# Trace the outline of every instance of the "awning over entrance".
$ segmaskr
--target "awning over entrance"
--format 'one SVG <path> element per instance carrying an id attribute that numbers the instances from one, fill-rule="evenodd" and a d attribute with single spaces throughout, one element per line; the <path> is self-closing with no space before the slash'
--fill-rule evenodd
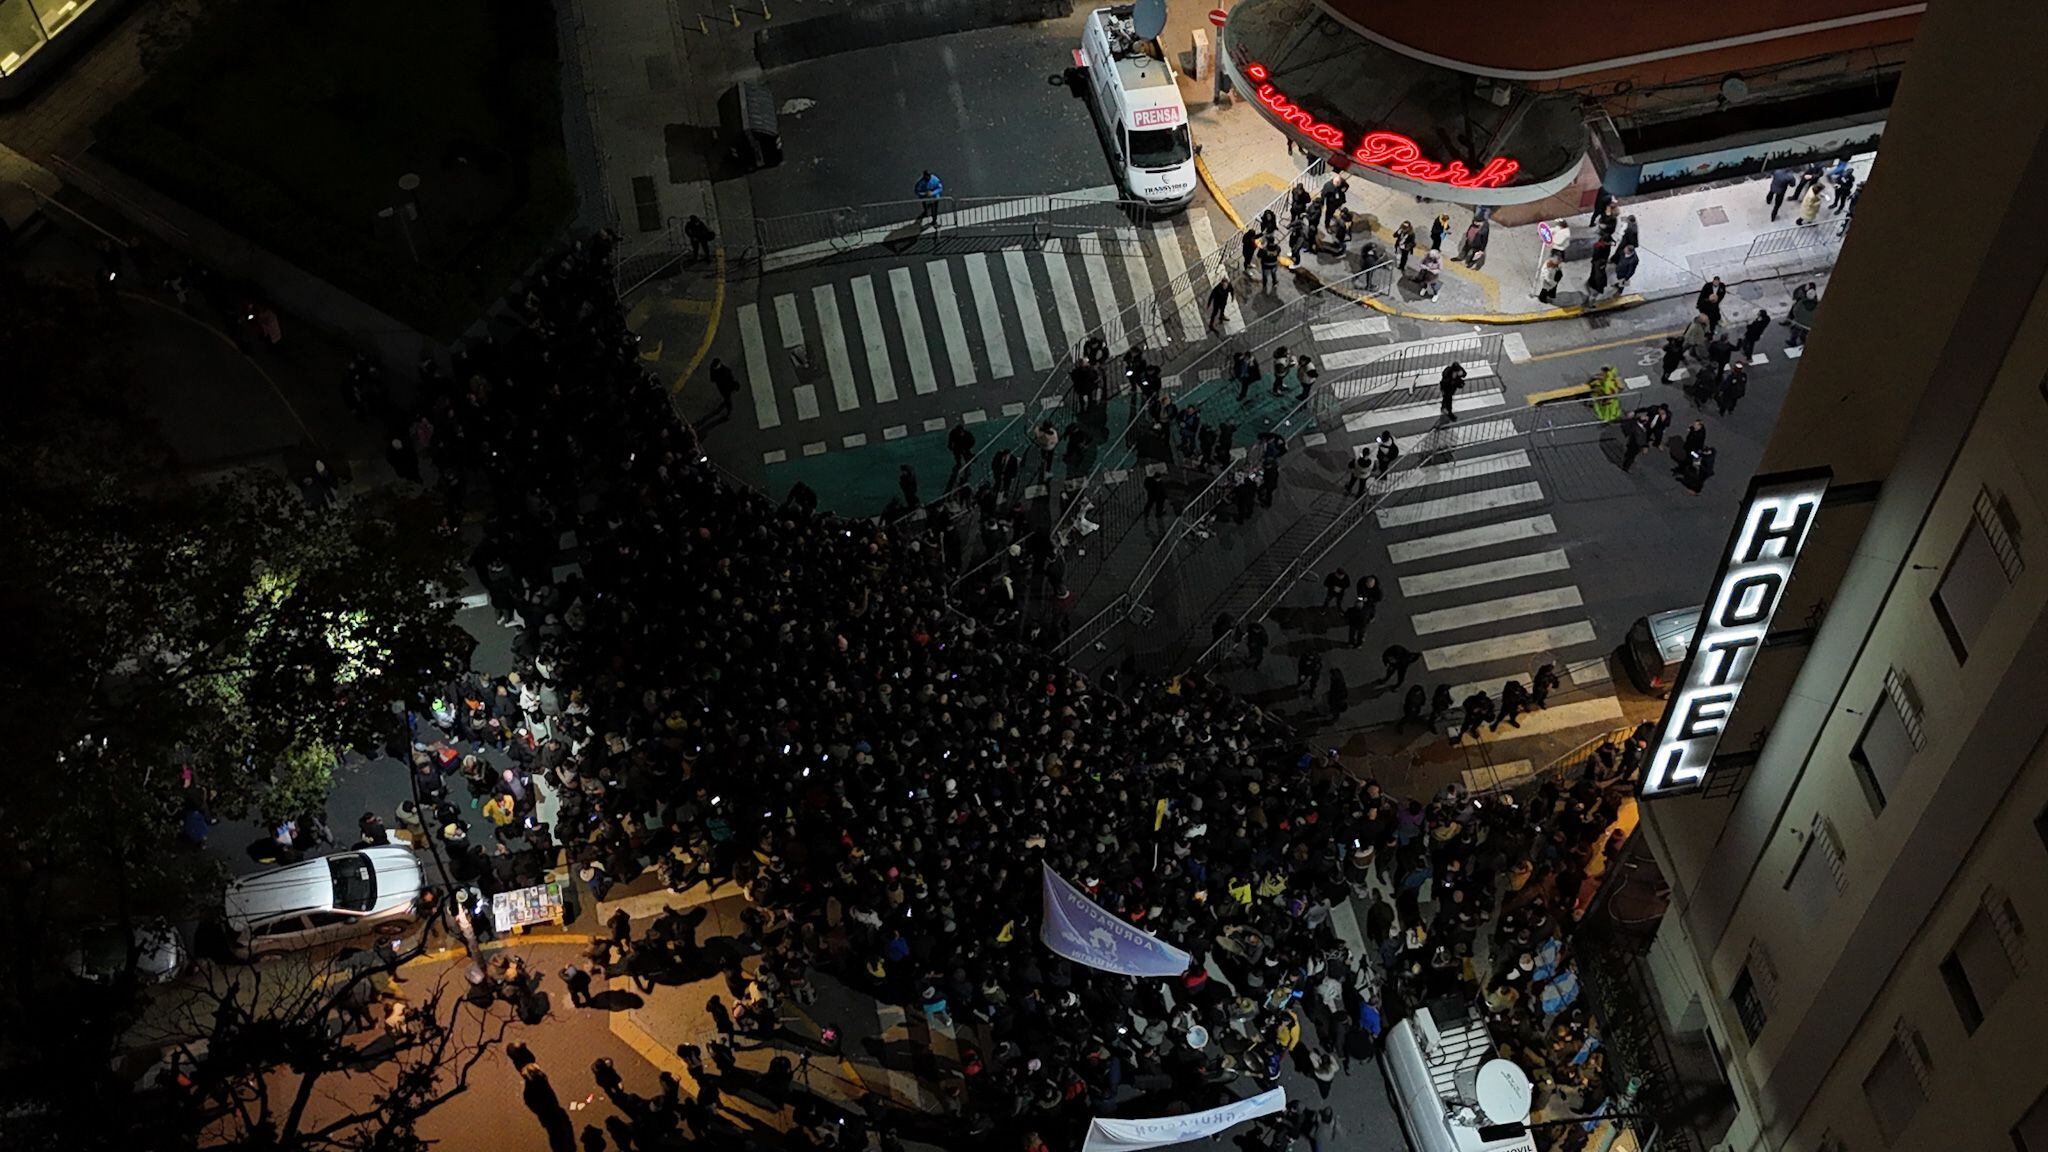
<path id="1" fill-rule="evenodd" d="M 1572 182 L 1586 151 L 1586 130 L 1573 97 L 1539 95 L 1404 57 L 1331 18 L 1310 0 L 1238 0 L 1224 28 L 1222 59 L 1231 79 L 1269 121 L 1336 165 L 1408 194 L 1471 204 L 1516 204 L 1543 199 Z"/>

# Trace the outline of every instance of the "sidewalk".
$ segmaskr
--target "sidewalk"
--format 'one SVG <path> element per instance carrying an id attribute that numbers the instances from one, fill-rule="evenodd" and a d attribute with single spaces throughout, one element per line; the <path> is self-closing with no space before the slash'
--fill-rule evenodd
<path id="1" fill-rule="evenodd" d="M 1347 204 L 1358 215 L 1378 218 L 1377 239 L 1385 247 L 1401 221 L 1412 222 L 1421 241 L 1410 268 L 1426 250 L 1430 224 L 1440 212 L 1451 215 L 1451 232 L 1445 242 L 1443 287 L 1436 299 L 1424 299 L 1406 278 L 1364 303 L 1382 312 L 1418 319 L 1460 323 L 1520 323 L 1568 317 L 1694 293 L 1706 279 L 1718 275 L 1729 285 L 1831 266 L 1839 245 L 1825 244 L 1751 257 L 1757 238 L 1796 228 L 1796 205 L 1788 203 L 1775 223 L 1764 200 L 1767 178 L 1759 176 L 1620 200 L 1622 214 L 1636 216 L 1642 239 L 1638 272 L 1625 296 L 1608 290 L 1598 305 L 1589 304 L 1584 287 L 1588 264 L 1584 258 L 1568 262 L 1554 307 L 1535 298 L 1541 244 L 1534 226 L 1493 225 L 1484 264 L 1470 270 L 1454 259 L 1458 241 L 1473 216 L 1470 207 L 1417 199 L 1354 175 Z M 1263 206 L 1290 187 L 1312 158 L 1289 149 L 1287 138 L 1258 114 L 1249 101 L 1239 98 L 1226 107 L 1190 99 L 1190 116 L 1200 153 L 1197 161 L 1210 194 L 1242 230 Z M 1357 271 L 1355 244 L 1351 260 L 1305 255 L 1305 270 L 1330 280 Z M 1868 178 L 1872 155 L 1851 161 L 1860 182 Z M 1589 227 L 1590 208 L 1567 219 L 1576 232 Z M 1832 233 L 1840 219 L 1824 211 L 1817 227 Z"/>

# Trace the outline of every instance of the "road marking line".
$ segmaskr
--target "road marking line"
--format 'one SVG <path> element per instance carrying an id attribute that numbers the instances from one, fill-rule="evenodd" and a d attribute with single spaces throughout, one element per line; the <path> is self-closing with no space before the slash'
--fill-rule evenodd
<path id="1" fill-rule="evenodd" d="M 1014 302 L 1017 308 L 1017 318 L 1025 340 L 1029 357 L 1034 369 L 1040 371 L 1050 370 L 1055 363 L 1025 255 L 1019 248 L 1003 249 L 1004 262 Z"/>
<path id="2" fill-rule="evenodd" d="M 1567 663 L 1563 673 L 1565 678 L 1574 687 L 1602 684 L 1611 682 L 1612 674 L 1607 655 L 1603 653 L 1601 656 Z"/>
<path id="3" fill-rule="evenodd" d="M 924 432 L 929 432 L 941 430 L 945 428 L 947 423 L 944 417 L 933 417 L 924 420 L 922 425 Z"/>
<path id="4" fill-rule="evenodd" d="M 1650 387 L 1651 379 L 1646 375 L 1637 375 L 1624 378 L 1623 383 L 1628 390 L 1636 390 Z"/>
<path id="5" fill-rule="evenodd" d="M 1531 761 L 1523 759 L 1461 770 L 1461 780 L 1468 795 L 1517 787 L 1533 777 L 1533 765 Z"/>
<path id="6" fill-rule="evenodd" d="M 977 383 L 975 362 L 966 339 L 965 329 L 948 262 L 942 259 L 929 262 L 926 267 L 939 318 L 940 325 L 956 387 Z"/>
<path id="7" fill-rule="evenodd" d="M 1687 366 L 1681 364 L 1672 371 L 1669 378 L 1669 382 L 1682 382 L 1689 378 L 1692 374 L 1691 369 Z"/>
<path id="8" fill-rule="evenodd" d="M 871 275 L 863 275 L 851 281 L 857 321 L 860 328 L 876 402 L 892 402 L 898 395 L 884 325 Z"/>
<path id="9" fill-rule="evenodd" d="M 903 438 L 908 435 L 907 426 L 899 424 L 887 427 L 883 431 L 884 441 L 891 441 Z"/>
<path id="10" fill-rule="evenodd" d="M 1516 436 L 1520 432 L 1511 418 L 1501 418 L 1471 423 L 1458 423 L 1395 439 L 1402 454 L 1412 455 L 1419 450 L 1476 447 Z"/>
<path id="11" fill-rule="evenodd" d="M 1436 418 L 1440 410 L 1440 402 L 1430 401 L 1421 403 L 1395 406 L 1356 413 L 1345 418 L 1344 425 L 1347 430 L 1354 432 Z M 1478 392 L 1462 392 L 1455 398 L 1454 411 L 1461 414 L 1504 406 L 1505 390 L 1497 388 Z"/>
<path id="12" fill-rule="evenodd" d="M 1099 329 L 1111 348 L 1118 348 L 1124 346 L 1125 338 L 1120 314 L 1122 310 L 1103 250 L 1104 245 L 1111 242 L 1104 233 L 1093 233 L 1081 256 L 1088 279 Z"/>
<path id="13" fill-rule="evenodd" d="M 1410 619 L 1418 636 L 1493 623 L 1504 620 L 1583 606 L 1583 598 L 1579 589 L 1574 585 L 1521 594 L 1415 614 Z"/>
<path id="14" fill-rule="evenodd" d="M 1433 671 L 1531 655 L 1594 641 L 1595 633 L 1591 623 L 1580 621 L 1563 625 L 1498 636 L 1426 650 L 1423 655 L 1426 668 Z"/>
<path id="15" fill-rule="evenodd" d="M 1406 490 L 1528 468 L 1531 462 L 1526 450 L 1516 449 L 1511 451 L 1468 459 L 1416 466 L 1405 471 L 1401 478 L 1402 488 Z"/>
<path id="16" fill-rule="evenodd" d="M 827 445 L 823 442 L 806 443 L 802 448 L 803 454 L 807 457 L 824 454 L 827 450 Z"/>
<path id="17" fill-rule="evenodd" d="M 842 437 L 842 447 L 847 448 L 855 448 L 865 446 L 867 442 L 867 437 L 865 433 L 853 433 Z"/>
<path id="18" fill-rule="evenodd" d="M 962 424 L 972 425 L 986 422 L 988 418 L 985 410 L 976 409 L 966 412 L 961 419 Z"/>
<path id="19" fill-rule="evenodd" d="M 1147 347 L 1163 348 L 1169 341 L 1165 326 L 1165 317 L 1149 305 L 1153 298 L 1154 292 L 1145 246 L 1141 241 L 1137 229 L 1132 226 L 1117 230 L 1125 245 L 1124 263 L 1134 304 L 1138 309 L 1137 323 L 1141 325 Z"/>
<path id="20" fill-rule="evenodd" d="M 1803 355 L 1803 345 L 1792 346 L 1788 345 L 1782 349 L 1782 354 L 1790 359 L 1800 359 Z"/>
<path id="21" fill-rule="evenodd" d="M 1475 735 L 1480 744 L 1490 744 L 1595 725 L 1613 726 L 1624 714 L 1618 699 L 1611 694 L 1597 698 L 1552 705 L 1548 708 L 1526 712 L 1519 719 L 1520 727 L 1504 725 L 1497 730 L 1482 726 Z"/>
<path id="22" fill-rule="evenodd" d="M 1382 528 L 1400 527 L 1429 521 L 1483 513 L 1523 504 L 1539 502 L 1545 499 L 1541 486 L 1534 481 L 1385 508 L 1375 514 Z"/>
<path id="23" fill-rule="evenodd" d="M 1303 444 L 1307 447 L 1317 447 L 1326 443 L 1328 439 L 1327 435 L 1321 432 L 1308 433 L 1303 438 Z"/>
<path id="24" fill-rule="evenodd" d="M 803 347 L 805 339 L 797 302 L 793 294 L 780 294 L 775 299 L 777 319 L 783 346 L 787 351 Z"/>
<path id="25" fill-rule="evenodd" d="M 764 452 L 763 457 L 764 464 L 776 464 L 786 461 L 787 457 L 786 450 L 777 449 Z"/>
<path id="26" fill-rule="evenodd" d="M 929 394 L 937 390 L 936 378 L 911 275 L 908 269 L 900 267 L 889 270 L 889 277 L 892 296 L 898 316 L 898 327 L 904 341 L 906 357 L 912 377 L 914 389 L 918 394 Z"/>
<path id="27" fill-rule="evenodd" d="M 1509 362 L 1519 364 L 1530 360 L 1531 356 L 1524 334 L 1517 332 L 1511 332 L 1503 336 L 1502 347 Z"/>
<path id="28" fill-rule="evenodd" d="M 1769 357 L 1766 352 L 1759 350 L 1751 355 L 1748 359 L 1751 365 L 1769 363 Z"/>
<path id="29" fill-rule="evenodd" d="M 989 270 L 987 253 L 975 252 L 964 256 L 966 270 L 975 311 L 984 342 L 992 380 L 1001 380 L 1012 376 L 1014 372 L 1000 310 Z"/>
<path id="30" fill-rule="evenodd" d="M 1391 377 L 1357 377 L 1336 381 L 1332 386 L 1341 397 L 1352 398 L 1395 391 L 1439 387 L 1441 379 L 1441 369 L 1399 374 Z M 1474 387 L 1473 381 L 1498 378 L 1496 370 L 1488 361 L 1474 361 L 1466 366 L 1468 371 L 1466 387 Z M 1345 349 L 1331 355 L 1344 362 L 1332 364 L 1327 356 L 1322 364 L 1329 370 L 1352 367 L 1354 361 L 1347 358 L 1353 353 L 1372 350 L 1368 349 Z"/>
<path id="31" fill-rule="evenodd" d="M 1073 280 L 1065 256 L 1050 249 L 1040 251 L 1041 257 L 1053 294 L 1063 342 L 1061 346 L 1065 349 L 1077 349 L 1086 335 L 1086 331 Z M 1026 301 L 1020 299 L 1020 306 Z M 1052 367 L 1049 360 L 1046 367 Z"/>
<path id="32" fill-rule="evenodd" d="M 1515 672 L 1506 675 L 1459 684 L 1452 688 L 1453 700 L 1461 706 L 1465 698 L 1478 691 L 1486 691 L 1498 704 L 1505 682 L 1512 681 L 1518 683 L 1527 690 L 1531 685 L 1531 674 L 1526 672 Z"/>
<path id="33" fill-rule="evenodd" d="M 739 307 L 738 316 L 752 398 L 759 428 L 765 430 L 778 427 L 781 422 L 774 384 L 767 357 L 764 335 L 757 305 L 749 303 Z"/>
<path id="34" fill-rule="evenodd" d="M 1202 253 L 1205 259 L 1218 248 L 1210 218 L 1205 210 L 1198 208 L 1190 208 L 1187 213 L 1198 251 Z M 1238 301 L 1235 292 L 1226 306 L 1223 332 L 1227 335 L 1233 335 L 1243 331 L 1245 326 Z"/>
<path id="35" fill-rule="evenodd" d="M 1311 325 L 1311 334 L 1317 342 L 1350 339 L 1388 334 L 1391 330 L 1391 322 L 1384 316 L 1369 316 Z"/>
<path id="36" fill-rule="evenodd" d="M 860 403 L 840 317 L 834 285 L 826 284 L 813 287 L 814 304 L 818 313 L 825 353 L 837 408 L 842 412 L 857 409 Z"/>
<path id="37" fill-rule="evenodd" d="M 1199 339 L 1203 333 L 1203 317 L 1195 299 L 1204 288 L 1188 278 L 1188 263 L 1181 244 L 1181 230 L 1188 226 L 1183 219 L 1164 225 L 1153 224 L 1151 231 L 1155 246 L 1163 263 L 1167 286 L 1176 286 L 1178 327 L 1182 335 L 1190 340 Z"/>
<path id="38" fill-rule="evenodd" d="M 1017 416 L 1022 414 L 1025 409 L 1025 405 L 1021 402 L 1012 402 L 1003 404 L 1001 411 L 1006 416 Z"/>
<path id="39" fill-rule="evenodd" d="M 1562 548 L 1507 557 L 1499 560 L 1400 577 L 1398 582 L 1402 596 L 1414 598 L 1569 569 L 1569 560 Z"/>
<path id="40" fill-rule="evenodd" d="M 807 383 L 794 388 L 793 393 L 799 420 L 810 420 L 818 417 L 819 411 L 815 387 Z"/>
<path id="41" fill-rule="evenodd" d="M 1448 554 L 1557 534 L 1557 527 L 1551 515 L 1541 515 L 1488 524 L 1388 545 L 1389 561 L 1397 565 Z"/>

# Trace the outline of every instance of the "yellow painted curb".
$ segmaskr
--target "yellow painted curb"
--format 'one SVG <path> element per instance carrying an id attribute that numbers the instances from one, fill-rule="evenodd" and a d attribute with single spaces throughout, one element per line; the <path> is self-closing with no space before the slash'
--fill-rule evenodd
<path id="1" fill-rule="evenodd" d="M 1558 400 L 1586 397 L 1594 395 L 1590 385 L 1580 384 L 1531 393 L 1526 398 L 1527 404 L 1531 407 Z"/>
<path id="2" fill-rule="evenodd" d="M 1423 321 L 1468 324 L 1514 325 L 1569 318 L 1624 309 L 1644 303 L 1647 299 L 1638 293 L 1617 297 L 1595 306 L 1555 307 L 1532 312 L 1505 314 L 1427 314 L 1408 311 L 1369 297 L 1361 296 L 1341 287 L 1332 286 L 1332 290 L 1358 304 L 1388 315 Z M 1200 154 L 1195 157 L 1195 165 L 1200 180 L 1220 209 L 1232 222 L 1235 231 L 1241 234 L 1245 227 L 1243 220 L 1221 191 Z M 1296 274 L 1310 277 L 1320 283 L 1320 278 L 1306 269 L 1296 269 Z M 1293 268 L 1293 262 L 1283 257 L 1282 264 Z"/>
<path id="3" fill-rule="evenodd" d="M 715 251 L 714 295 L 704 335 L 687 365 L 678 375 L 671 386 L 671 394 L 679 394 L 684 384 L 695 372 L 707 355 L 716 333 L 722 312 L 726 289 L 725 258 L 723 247 L 719 246 Z"/>

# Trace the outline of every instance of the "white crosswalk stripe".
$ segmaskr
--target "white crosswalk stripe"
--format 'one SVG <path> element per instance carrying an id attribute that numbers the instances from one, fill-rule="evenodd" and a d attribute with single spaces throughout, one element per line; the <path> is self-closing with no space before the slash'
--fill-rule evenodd
<path id="1" fill-rule="evenodd" d="M 1105 234 L 1097 233 L 1089 237 L 1082 253 L 1083 266 L 1086 272 L 1094 305 L 1094 316 L 1104 338 L 1112 349 L 1120 348 L 1126 343 L 1121 312 L 1105 249 L 1111 242 Z"/>
<path id="2" fill-rule="evenodd" d="M 1592 641 L 1596 636 L 1590 623 L 1581 621 L 1553 627 L 1542 628 L 1424 650 L 1423 655 L 1426 668 L 1433 671 L 1476 665 L 1551 651 Z"/>
<path id="3" fill-rule="evenodd" d="M 807 421 L 818 418 L 820 412 L 815 387 L 811 385 L 805 384 L 792 389 L 799 420 Z"/>
<path id="4" fill-rule="evenodd" d="M 1190 208 L 1186 213 L 1198 251 L 1206 257 L 1218 248 L 1210 218 L 1204 209 Z M 1234 293 L 1226 306 L 1223 332 L 1227 335 L 1234 335 L 1243 331 L 1245 326 L 1238 301 Z M 1206 301 L 1206 288 L 1203 298 Z"/>
<path id="5" fill-rule="evenodd" d="M 1385 316 L 1372 315 L 1311 325 L 1311 336 L 1320 342 L 1386 335 L 1391 329 L 1391 323 Z"/>
<path id="6" fill-rule="evenodd" d="M 1131 321 L 1139 326 L 1147 346 L 1153 348 L 1165 347 L 1169 339 L 1164 328 L 1165 317 L 1152 306 L 1155 295 L 1144 246 L 1137 228 L 1126 228 L 1119 231 L 1126 244 L 1124 260 L 1132 297 L 1138 306 L 1138 315 Z M 1148 230 L 1147 235 L 1155 235 Z"/>
<path id="7" fill-rule="evenodd" d="M 1346 431 L 1357 432 L 1398 425 L 1437 417 L 1440 411 L 1440 401 L 1432 400 L 1417 403 L 1370 409 L 1349 415 L 1343 420 Z M 1500 388 L 1476 390 L 1469 387 L 1456 395 L 1453 410 L 1458 415 L 1504 406 L 1506 392 Z"/>
<path id="8" fill-rule="evenodd" d="M 1389 557 L 1397 565 L 1433 557 L 1556 534 L 1558 528 L 1550 515 L 1540 515 L 1489 524 L 1389 545 Z"/>
<path id="9" fill-rule="evenodd" d="M 1025 340 L 1028 355 L 1033 368 L 1041 372 L 1050 370 L 1056 362 L 1041 314 L 1037 306 L 1038 297 L 1031 278 L 1028 260 L 1022 249 L 1008 248 L 1003 251 L 1004 262 L 1019 325 Z"/>
<path id="10" fill-rule="evenodd" d="M 989 271 L 987 254 L 977 252 L 969 254 L 964 258 L 970 293 L 984 342 L 991 378 L 998 381 L 1011 377 L 1014 372 L 1001 312 Z"/>
<path id="11" fill-rule="evenodd" d="M 858 408 L 860 402 L 853 375 L 834 286 L 827 284 L 813 288 L 814 305 L 818 314 L 821 335 L 837 408 L 843 412 Z"/>
<path id="12" fill-rule="evenodd" d="M 784 350 L 794 350 L 805 346 L 804 333 L 796 298 L 793 294 L 781 294 L 776 297 L 775 304 L 778 325 Z"/>
<path id="13" fill-rule="evenodd" d="M 1541 501 L 1545 498 L 1540 485 L 1534 482 L 1526 482 L 1506 486 L 1388 507 L 1375 514 L 1382 528 L 1392 528 L 1435 520 L 1466 516 Z"/>
<path id="14" fill-rule="evenodd" d="M 1476 478 L 1530 467 L 1530 458 L 1524 450 L 1516 450 L 1467 459 L 1417 465 L 1406 470 L 1400 478 L 1406 488 L 1414 488 Z"/>
<path id="15" fill-rule="evenodd" d="M 739 308 L 738 315 L 749 385 L 759 428 L 765 430 L 780 426 L 781 420 L 775 387 L 770 368 L 758 307 L 749 302 Z"/>
<path id="16" fill-rule="evenodd" d="M 1448 447 L 1471 448 L 1515 437 L 1520 431 L 1510 417 L 1454 424 L 1409 435 L 1396 437 L 1397 446 L 1404 455 L 1412 455 L 1417 451 Z"/>
<path id="17" fill-rule="evenodd" d="M 1181 246 L 1179 233 L 1186 225 L 1184 220 L 1152 225 L 1152 240 L 1164 266 L 1167 286 L 1175 286 L 1178 300 L 1177 316 L 1179 332 L 1187 339 L 1199 339 L 1203 333 L 1202 301 L 1206 299 L 1207 286 L 1188 279 L 1188 263 Z"/>
<path id="18" fill-rule="evenodd" d="M 1061 332 L 1061 350 L 1077 350 L 1088 330 L 1083 319 L 1074 283 L 1064 254 L 1046 248 L 1040 254 L 1052 290 Z"/>
<path id="19" fill-rule="evenodd" d="M 977 382 L 976 366 L 966 338 L 964 323 L 955 292 L 949 262 L 936 259 L 926 265 L 943 339 L 946 346 L 955 386 L 971 385 Z"/>
<path id="20" fill-rule="evenodd" d="M 1400 577 L 1399 586 L 1403 595 L 1411 598 L 1456 591 L 1477 586 L 1566 570 L 1570 565 L 1562 548 L 1543 551 L 1512 556 L 1499 560 Z"/>
<path id="21" fill-rule="evenodd" d="M 871 384 L 877 403 L 894 402 L 898 394 L 881 312 L 871 276 L 863 275 L 851 280 L 857 322 L 860 327 Z"/>
<path id="22" fill-rule="evenodd" d="M 1473 627 L 1515 618 L 1583 606 L 1582 596 L 1577 586 L 1566 586 L 1415 614 L 1412 619 L 1417 634 L 1422 635 Z"/>
<path id="23" fill-rule="evenodd" d="M 912 278 L 909 269 L 900 267 L 889 270 L 889 277 L 892 296 L 896 309 L 899 329 L 904 341 L 906 357 L 914 389 L 919 394 L 928 394 L 937 390 L 937 382 Z"/>

